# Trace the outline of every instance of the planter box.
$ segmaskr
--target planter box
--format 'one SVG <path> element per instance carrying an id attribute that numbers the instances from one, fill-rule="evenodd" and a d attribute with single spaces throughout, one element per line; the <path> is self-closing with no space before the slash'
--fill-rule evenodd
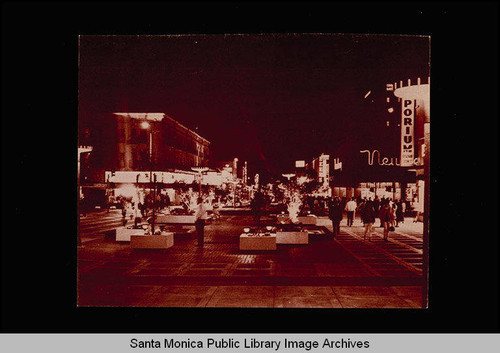
<path id="1" fill-rule="evenodd" d="M 276 243 L 279 244 L 308 244 L 308 232 L 303 231 L 301 232 L 282 232 L 278 231 L 277 233 L 276 231 Z"/>
<path id="2" fill-rule="evenodd" d="M 298 216 L 298 223 L 300 223 L 308 225 L 316 225 L 317 223 L 317 217 L 318 216 L 310 214 L 312 215 L 304 216 Z M 285 215 L 281 214 L 277 216 L 277 223 L 282 223 L 282 222 L 286 224 L 288 223 L 292 223 L 289 217 L 289 215 Z"/>
<path id="3" fill-rule="evenodd" d="M 144 235 L 144 229 L 130 229 L 122 227 L 116 229 L 116 241 L 120 241 L 129 242 L 131 241 L 131 236 L 134 235 Z"/>
<path id="4" fill-rule="evenodd" d="M 269 236 L 249 236 L 246 234 L 240 234 L 240 250 L 276 250 L 276 235 L 272 234 Z"/>
<path id="5" fill-rule="evenodd" d="M 133 249 L 166 249 L 174 245 L 174 233 L 169 232 L 167 233 L 163 233 L 160 235 L 132 235 L 130 244 Z"/>
<path id="6" fill-rule="evenodd" d="M 308 225 L 316 225 L 317 223 L 317 216 L 315 215 L 310 215 L 306 216 L 299 216 L 298 219 L 299 223 L 305 224 Z"/>
<path id="7" fill-rule="evenodd" d="M 194 224 L 195 222 L 195 215 L 158 215 L 160 216 L 156 216 L 156 220 L 155 223 L 160 224 Z"/>

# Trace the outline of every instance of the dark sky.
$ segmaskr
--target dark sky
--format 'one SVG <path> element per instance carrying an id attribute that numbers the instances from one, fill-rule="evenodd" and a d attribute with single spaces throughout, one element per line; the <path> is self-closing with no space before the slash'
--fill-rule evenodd
<path id="1" fill-rule="evenodd" d="M 214 160 L 230 160 L 234 157 L 249 161 L 250 166 L 267 168 L 271 171 L 282 172 L 293 167 L 294 161 L 300 159 L 309 160 L 322 152 L 333 153 L 351 143 L 367 136 L 377 136 L 377 129 L 385 118 L 373 115 L 374 110 L 366 108 L 365 92 L 372 90 L 376 105 L 383 107 L 384 102 L 375 92 L 383 92 L 386 83 L 420 77 L 425 78 L 429 75 L 429 41 L 427 37 L 403 36 L 321 35 L 267 35 L 120 36 L 84 36 L 80 38 L 79 117 L 82 126 L 102 112 L 163 112 L 210 140 Z"/>

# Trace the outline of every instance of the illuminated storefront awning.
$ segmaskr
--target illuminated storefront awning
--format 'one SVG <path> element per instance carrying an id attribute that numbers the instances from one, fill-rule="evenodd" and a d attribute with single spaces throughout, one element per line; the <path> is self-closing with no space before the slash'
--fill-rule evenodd
<path id="1" fill-rule="evenodd" d="M 115 171 L 117 172 L 105 171 L 105 180 L 111 183 L 150 183 L 150 176 L 156 176 L 156 182 L 159 183 L 168 184 L 179 183 L 190 184 L 194 182 L 198 182 L 198 173 L 194 172 L 184 171 L 167 172 L 161 171 L 153 171 L 152 173 L 149 171 Z M 213 172 L 208 171 L 202 178 L 202 184 L 218 186 L 222 185 L 223 179 L 221 173 Z"/>

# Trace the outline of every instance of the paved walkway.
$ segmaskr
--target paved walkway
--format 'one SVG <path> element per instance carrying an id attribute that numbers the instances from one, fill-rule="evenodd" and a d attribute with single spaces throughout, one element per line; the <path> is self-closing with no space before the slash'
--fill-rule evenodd
<path id="1" fill-rule="evenodd" d="M 265 307 L 319 307 L 342 308 L 375 307 L 418 308 L 421 304 L 421 241 L 418 235 L 418 224 L 409 224 L 391 237 L 391 242 L 384 242 L 378 237 L 372 242 L 367 242 L 362 239 L 363 228 L 358 224 L 352 227 L 341 226 L 341 234 L 333 241 L 330 235 L 310 235 L 310 245 L 278 245 L 277 251 L 259 252 L 239 251 L 238 241 L 242 228 L 254 222 L 250 216 L 223 216 L 221 221 L 209 224 L 206 228 L 206 242 L 204 248 L 196 247 L 196 234 L 187 232 L 176 234 L 174 247 L 163 251 L 133 251 L 129 244 L 116 242 L 102 233 L 109 230 L 107 224 L 113 224 L 121 215 L 113 213 L 81 221 L 83 247 L 78 248 L 79 278 L 78 304 L 82 306 L 114 306 Z M 332 229 L 327 218 L 320 220 L 320 225 Z M 264 219 L 264 223 L 272 220 Z"/>

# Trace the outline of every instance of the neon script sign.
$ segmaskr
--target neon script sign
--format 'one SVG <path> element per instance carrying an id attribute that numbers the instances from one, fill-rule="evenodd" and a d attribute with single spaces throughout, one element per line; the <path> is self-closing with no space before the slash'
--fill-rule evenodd
<path id="1" fill-rule="evenodd" d="M 396 157 L 385 157 L 381 158 L 381 153 L 377 150 L 361 150 L 360 153 L 367 153 L 367 161 L 368 165 L 372 166 L 374 164 L 375 154 L 377 154 L 377 158 L 376 160 L 378 165 L 381 166 L 401 166 L 401 164 L 398 158 Z M 420 161 L 419 158 L 414 158 L 413 162 L 414 164 L 412 165 L 420 165 Z"/>

